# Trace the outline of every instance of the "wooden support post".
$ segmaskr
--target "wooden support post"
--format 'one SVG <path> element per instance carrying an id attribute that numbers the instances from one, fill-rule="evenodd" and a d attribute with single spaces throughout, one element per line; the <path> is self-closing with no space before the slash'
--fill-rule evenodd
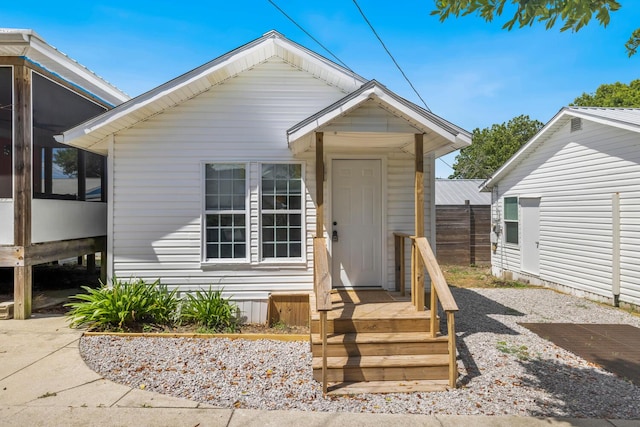
<path id="1" fill-rule="evenodd" d="M 105 249 L 100 252 L 100 280 L 102 284 L 107 285 L 107 254 L 106 249 Z"/>
<path id="2" fill-rule="evenodd" d="M 78 168 L 77 177 L 77 200 L 84 201 L 86 200 L 86 152 L 82 150 L 77 149 L 77 170 Z"/>
<path id="3" fill-rule="evenodd" d="M 91 274 L 94 274 L 96 270 L 95 271 L 96 266 L 95 259 L 95 253 L 91 253 L 93 254 L 87 254 L 86 256 L 87 262 L 86 260 L 87 268 L 87 272 Z"/>
<path id="4" fill-rule="evenodd" d="M 32 266 L 23 266 L 21 267 L 14 267 L 14 318 L 18 320 L 23 320 L 27 319 L 31 316 L 32 306 Z"/>
<path id="5" fill-rule="evenodd" d="M 406 286 L 405 273 L 406 269 L 405 254 L 405 244 L 406 242 L 404 237 L 400 237 L 400 249 L 399 253 L 400 259 L 400 290 L 401 296 L 405 297 L 406 291 Z"/>
<path id="6" fill-rule="evenodd" d="M 433 286 L 433 279 L 432 281 L 430 297 L 430 324 L 431 334 L 432 338 L 436 338 L 439 331 L 437 329 L 437 318 L 438 314 L 437 305 L 437 292 L 434 285 Z"/>
<path id="7" fill-rule="evenodd" d="M 423 134 L 415 134 L 415 175 L 414 190 L 415 194 L 414 198 L 415 204 L 414 210 L 415 220 L 415 237 L 424 237 L 425 233 L 424 226 L 424 163 Z M 425 307 L 424 285 L 424 268 L 420 257 L 415 255 L 415 263 L 416 267 L 414 272 L 416 276 L 415 293 L 415 306 L 418 311 L 424 311 Z"/>
<path id="8" fill-rule="evenodd" d="M 31 70 L 24 65 L 14 66 L 14 139 L 13 143 L 14 151 L 14 246 L 26 248 L 31 245 L 32 189 L 32 169 L 31 86 Z M 25 266 L 14 267 L 14 319 L 28 319 L 31 315 L 32 268 L 25 259 Z"/>
<path id="9" fill-rule="evenodd" d="M 324 213 L 324 155 L 323 132 L 317 132 L 316 135 L 316 210 L 316 237 L 323 237 Z"/>
<path id="10" fill-rule="evenodd" d="M 447 314 L 448 336 L 449 367 L 449 386 L 452 388 L 456 388 L 457 376 L 458 376 L 457 363 L 456 334 L 455 336 L 455 316 L 454 312 L 449 311 Z"/>
<path id="11" fill-rule="evenodd" d="M 323 395 L 326 396 L 328 390 L 327 377 L 327 311 L 322 310 L 320 314 L 321 325 L 320 325 L 322 340 L 322 379 Z"/>

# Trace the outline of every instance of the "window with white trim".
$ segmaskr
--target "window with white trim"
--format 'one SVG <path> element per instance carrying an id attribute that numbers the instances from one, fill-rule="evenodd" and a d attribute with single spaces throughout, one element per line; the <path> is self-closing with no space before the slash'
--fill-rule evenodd
<path id="1" fill-rule="evenodd" d="M 518 197 L 504 197 L 504 213 L 505 235 L 505 243 L 519 244 L 518 227 Z"/>
<path id="2" fill-rule="evenodd" d="M 303 230 L 302 223 L 303 211 L 302 164 L 261 164 L 261 252 L 263 260 L 289 258 L 302 258 L 302 242 Z"/>
<path id="3" fill-rule="evenodd" d="M 240 163 L 217 163 L 205 165 L 205 256 L 206 260 L 247 260 L 248 256 L 247 199 L 247 165 Z"/>

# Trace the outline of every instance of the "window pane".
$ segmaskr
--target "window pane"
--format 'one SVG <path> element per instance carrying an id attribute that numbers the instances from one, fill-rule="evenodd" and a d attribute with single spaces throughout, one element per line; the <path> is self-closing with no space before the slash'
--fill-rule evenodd
<path id="1" fill-rule="evenodd" d="M 505 222 L 505 239 L 507 243 L 511 243 L 518 244 L 518 223 L 516 222 Z"/>
<path id="2" fill-rule="evenodd" d="M 504 219 L 509 220 L 518 221 L 518 201 L 517 197 L 504 197 Z"/>
<path id="3" fill-rule="evenodd" d="M 302 209 L 302 181 L 301 172 L 303 167 L 299 164 L 262 164 L 262 199 L 262 258 L 287 258 L 291 257 L 298 258 L 302 256 L 302 229 L 301 225 Z M 281 211 L 278 214 L 265 211 Z"/>
<path id="4" fill-rule="evenodd" d="M 262 209 L 271 210 L 275 208 L 274 197 L 271 195 L 266 195 L 262 197 Z"/>
<path id="5" fill-rule="evenodd" d="M 246 258 L 246 239 L 247 235 L 246 231 L 244 214 L 207 214 L 206 219 L 207 226 L 206 233 L 207 259 L 224 258 Z"/>

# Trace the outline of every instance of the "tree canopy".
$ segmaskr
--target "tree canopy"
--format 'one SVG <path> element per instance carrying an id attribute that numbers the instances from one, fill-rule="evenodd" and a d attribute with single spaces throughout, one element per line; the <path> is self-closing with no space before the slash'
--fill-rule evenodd
<path id="1" fill-rule="evenodd" d="M 640 108 L 640 79 L 636 79 L 627 84 L 618 82 L 610 84 L 603 84 L 598 87 L 595 92 L 590 94 L 584 93 L 576 98 L 570 105 L 573 106 L 596 107 L 633 107 Z"/>
<path id="2" fill-rule="evenodd" d="M 542 128 L 543 123 L 539 121 L 530 119 L 528 115 L 520 115 L 505 123 L 493 125 L 489 128 L 481 129 L 477 128 L 473 130 L 473 141 L 471 145 L 462 149 L 456 157 L 453 167 L 453 174 L 448 178 L 473 179 L 487 179 L 525 143 Z"/>
<path id="3" fill-rule="evenodd" d="M 546 30 L 554 27 L 559 20 L 563 24 L 559 31 L 571 30 L 577 32 L 591 21 L 593 17 L 606 28 L 610 21 L 610 13 L 617 11 L 622 7 L 617 0 L 508 0 L 514 7 L 507 6 L 508 10 L 515 10 L 513 16 L 503 25 L 503 29 L 511 30 L 516 24 L 521 28 L 525 26 L 531 26 L 536 22 L 544 23 Z M 452 16 L 457 17 L 476 13 L 487 22 L 491 22 L 494 18 L 502 16 L 507 0 L 434 0 L 436 9 L 430 13 L 438 16 L 441 22 Z M 640 44 L 640 27 L 631 34 L 625 45 L 629 57 L 635 54 Z"/>

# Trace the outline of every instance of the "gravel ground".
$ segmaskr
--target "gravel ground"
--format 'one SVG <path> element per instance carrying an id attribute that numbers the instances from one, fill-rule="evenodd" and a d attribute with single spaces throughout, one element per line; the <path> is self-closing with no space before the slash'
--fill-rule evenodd
<path id="1" fill-rule="evenodd" d="M 294 409 L 314 411 L 333 411 L 470 415 L 506 415 L 640 419 L 640 388 L 583 360 L 520 326 L 516 322 L 620 323 L 640 327 L 640 317 L 578 298 L 543 289 L 453 289 L 460 311 L 456 317 L 460 374 L 457 389 L 444 392 L 322 397 L 321 385 L 312 379 L 310 345 L 305 342 L 288 343 L 268 340 L 257 341 L 218 339 L 125 338 L 104 336 L 82 337 L 80 348 L 87 365 L 106 378 L 119 383 L 223 407 L 266 409 Z"/>

